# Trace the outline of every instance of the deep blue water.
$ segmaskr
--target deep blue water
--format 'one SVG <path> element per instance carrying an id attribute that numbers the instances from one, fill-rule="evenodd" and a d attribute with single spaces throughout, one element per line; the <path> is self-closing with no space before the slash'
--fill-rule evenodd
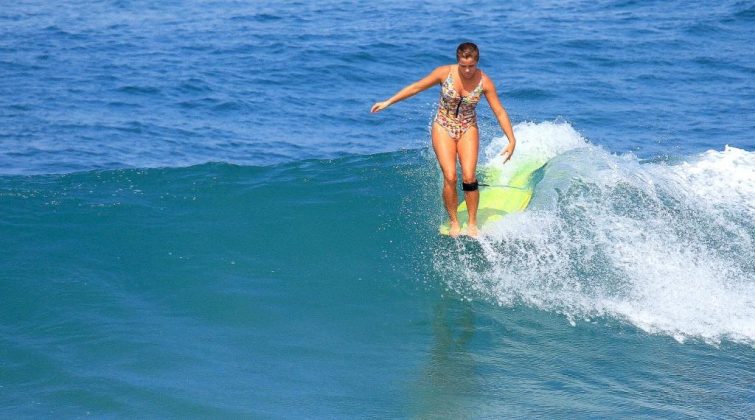
<path id="1" fill-rule="evenodd" d="M 182 1 L 8 2 L 0 10 L 0 416 L 4 417 L 464 417 L 755 417 L 755 53 L 755 2 L 536 2 L 513 4 L 486 1 L 464 7 L 446 2 L 406 3 Z M 427 134 L 439 94 L 434 88 L 374 116 L 369 107 L 453 58 L 455 45 L 468 39 L 481 46 L 481 68 L 492 77 L 515 126 L 518 148 L 510 169 L 528 157 L 546 158 L 530 209 L 487 228 L 480 240 L 439 238 L 436 228 L 444 216 L 439 194 L 440 177 Z M 506 141 L 484 102 L 480 107 L 481 164 L 489 163 Z"/>

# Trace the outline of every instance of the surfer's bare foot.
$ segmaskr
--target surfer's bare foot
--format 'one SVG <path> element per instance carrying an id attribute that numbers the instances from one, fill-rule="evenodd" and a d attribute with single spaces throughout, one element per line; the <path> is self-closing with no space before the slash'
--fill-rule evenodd
<path id="1" fill-rule="evenodd" d="M 449 234 L 451 237 L 455 237 L 459 236 L 460 232 L 460 226 L 458 221 L 450 221 L 450 225 Z"/>
<path id="2" fill-rule="evenodd" d="M 478 229 L 476 225 L 477 224 L 469 224 L 467 228 L 467 234 L 472 237 L 474 237 L 478 236 Z"/>

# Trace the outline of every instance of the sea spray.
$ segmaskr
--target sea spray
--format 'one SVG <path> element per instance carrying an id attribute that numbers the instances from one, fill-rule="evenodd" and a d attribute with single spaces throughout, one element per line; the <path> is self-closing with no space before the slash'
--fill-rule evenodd
<path id="1" fill-rule="evenodd" d="M 564 314 L 571 320 L 608 316 L 627 322 L 650 333 L 667 334 L 680 341 L 695 337 L 714 344 L 724 339 L 751 344 L 755 343 L 755 259 L 753 211 L 755 196 L 755 153 L 727 146 L 723 151 L 709 151 L 679 163 L 643 163 L 631 154 L 615 155 L 587 142 L 567 123 L 524 123 L 516 126 L 518 159 L 534 152 L 550 157 L 529 209 L 485 228 L 476 251 L 467 246 L 468 253 L 436 249 L 436 269 L 446 273 L 447 285 L 467 297 L 486 299 L 505 306 L 521 304 Z M 489 162 L 497 158 L 494 153 L 506 139 L 495 139 L 484 152 Z"/>

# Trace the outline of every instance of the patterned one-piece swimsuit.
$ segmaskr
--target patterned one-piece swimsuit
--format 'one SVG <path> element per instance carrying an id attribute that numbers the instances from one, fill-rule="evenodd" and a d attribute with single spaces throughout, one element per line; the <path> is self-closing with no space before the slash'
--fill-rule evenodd
<path id="1" fill-rule="evenodd" d="M 455 89 L 451 71 L 441 86 L 439 108 L 434 121 L 444 128 L 452 139 L 459 140 L 464 132 L 469 128 L 477 125 L 476 116 L 476 105 L 480 101 L 482 92 L 482 77 L 476 88 L 468 96 L 462 97 Z"/>

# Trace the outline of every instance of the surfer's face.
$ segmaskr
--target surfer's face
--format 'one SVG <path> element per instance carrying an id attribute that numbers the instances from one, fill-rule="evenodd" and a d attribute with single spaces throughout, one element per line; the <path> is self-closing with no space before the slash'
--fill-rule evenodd
<path id="1" fill-rule="evenodd" d="M 463 57 L 458 60 L 458 67 L 460 75 L 465 78 L 471 78 L 475 75 L 477 68 L 477 62 L 474 58 L 468 57 Z"/>

